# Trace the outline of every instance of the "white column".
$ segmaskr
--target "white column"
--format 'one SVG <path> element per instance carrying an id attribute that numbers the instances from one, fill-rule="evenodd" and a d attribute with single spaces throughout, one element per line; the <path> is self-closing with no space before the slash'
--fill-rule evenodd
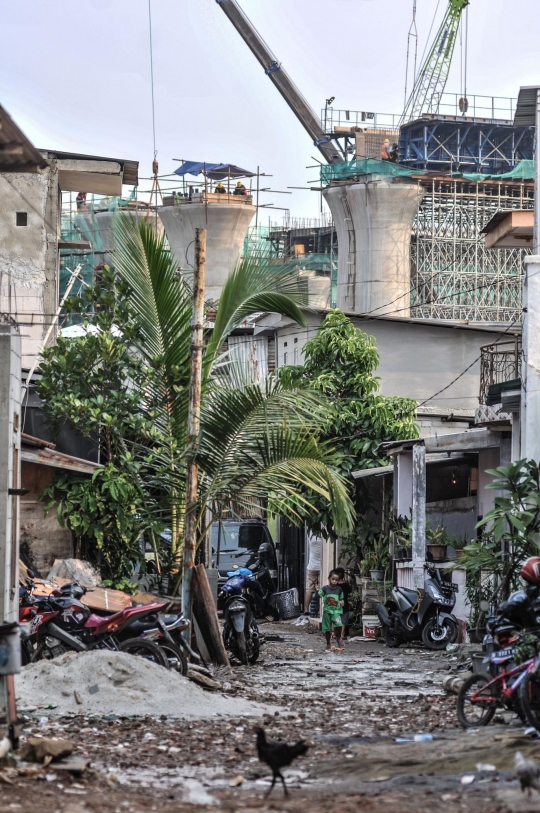
<path id="1" fill-rule="evenodd" d="M 20 337 L 15 327 L 9 323 L 0 323 L 0 621 L 18 621 L 18 558 L 19 536 L 19 497 L 9 492 L 20 488 L 20 438 L 21 356 Z"/>
<path id="2" fill-rule="evenodd" d="M 414 588 L 424 588 L 424 566 L 426 559 L 426 538 L 425 534 L 426 516 L 426 466 L 425 447 L 423 443 L 413 445 L 412 458 L 412 542 L 413 574 Z"/>
<path id="3" fill-rule="evenodd" d="M 521 419 L 521 457 L 531 458 L 540 461 L 540 255 L 532 255 L 525 258 L 525 271 L 523 289 L 523 339 Z M 535 234 L 537 229 L 538 214 L 535 209 Z"/>

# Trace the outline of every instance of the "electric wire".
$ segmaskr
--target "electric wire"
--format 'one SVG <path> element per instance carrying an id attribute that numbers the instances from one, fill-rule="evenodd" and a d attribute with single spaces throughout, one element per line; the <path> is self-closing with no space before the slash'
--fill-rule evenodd
<path id="1" fill-rule="evenodd" d="M 417 408 L 420 408 L 430 401 L 434 400 L 438 396 L 447 390 L 472 368 L 481 358 L 481 353 L 457 376 L 447 385 L 435 393 L 435 394 L 418 404 Z M 520 319 L 515 319 L 500 335 L 496 342 L 492 343 L 495 345 L 499 343 L 504 335 L 506 335 L 510 330 Z"/>

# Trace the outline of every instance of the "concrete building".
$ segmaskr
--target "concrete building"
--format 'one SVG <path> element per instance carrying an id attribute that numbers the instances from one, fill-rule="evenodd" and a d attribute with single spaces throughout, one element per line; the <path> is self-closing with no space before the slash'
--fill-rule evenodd
<path id="1" fill-rule="evenodd" d="M 203 191 L 193 193 L 191 198 L 165 199 L 165 205 L 158 209 L 173 254 L 180 266 L 188 275 L 193 272 L 195 261 L 195 236 L 197 228 L 203 228 L 207 230 L 205 299 L 216 301 L 229 274 L 236 264 L 240 256 L 247 231 L 256 211 L 251 196 L 222 195 Z"/>
<path id="2" fill-rule="evenodd" d="M 376 372 L 380 379 L 381 391 L 384 395 L 410 397 L 422 404 L 417 414 L 422 437 L 466 429 L 475 422 L 475 415 L 480 403 L 480 361 L 483 347 L 493 345 L 501 336 L 501 328 L 485 325 L 470 325 L 432 320 L 391 317 L 371 317 L 348 314 L 355 326 L 374 337 L 381 362 Z M 273 314 L 265 314 L 255 320 L 255 336 L 265 334 L 275 342 L 276 366 L 303 364 L 303 348 L 306 342 L 315 335 L 324 318 L 325 312 L 306 312 L 307 327 L 303 328 L 283 317 Z M 514 332 L 519 335 L 520 329 L 517 325 Z"/>
<path id="3" fill-rule="evenodd" d="M 22 353 L 22 368 L 31 367 L 41 347 L 45 335 L 59 305 L 59 249 L 63 247 L 60 238 L 61 197 L 62 191 L 72 191 L 113 195 L 121 195 L 123 184 L 137 184 L 138 162 L 44 150 L 40 150 L 46 165 L 32 173 L 0 172 L 0 311 L 11 315 L 21 327 Z"/>

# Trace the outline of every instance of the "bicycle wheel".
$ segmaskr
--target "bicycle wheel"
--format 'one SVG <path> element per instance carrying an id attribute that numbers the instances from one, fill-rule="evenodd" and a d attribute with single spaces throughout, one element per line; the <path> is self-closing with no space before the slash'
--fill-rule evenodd
<path id="1" fill-rule="evenodd" d="M 536 728 L 540 728 L 540 675 L 536 672 L 529 672 L 524 678 L 519 687 L 519 701 L 524 715 L 528 724 Z"/>
<path id="2" fill-rule="evenodd" d="M 473 695 L 481 690 L 486 685 L 490 682 L 490 678 L 486 675 L 482 674 L 474 674 L 466 679 L 458 694 L 457 705 L 458 720 L 464 728 L 483 726 L 488 724 L 494 716 L 497 706 L 497 702 L 479 699 L 473 700 Z"/>
<path id="3" fill-rule="evenodd" d="M 123 641 L 118 648 L 124 652 L 144 658 L 168 669 L 170 668 L 169 661 L 164 651 L 156 644 L 149 640 L 138 638 L 134 638 Z"/>

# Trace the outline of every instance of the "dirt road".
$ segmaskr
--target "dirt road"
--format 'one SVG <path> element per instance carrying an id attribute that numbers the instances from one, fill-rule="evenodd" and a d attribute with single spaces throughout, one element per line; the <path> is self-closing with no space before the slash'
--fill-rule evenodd
<path id="1" fill-rule="evenodd" d="M 540 761 L 540 747 L 523 734 L 523 728 L 506 716 L 487 729 L 471 733 L 457 728 L 454 698 L 443 694 L 440 681 L 451 665 L 448 656 L 417 648 L 390 650 L 381 644 L 352 641 L 343 652 L 325 653 L 321 636 L 289 624 L 264 626 L 269 640 L 262 662 L 254 667 L 239 668 L 223 687 L 228 694 L 273 704 L 277 710 L 262 720 L 269 736 L 291 742 L 304 737 L 312 744 L 307 756 L 298 760 L 287 773 L 290 797 L 286 800 L 278 787 L 267 801 L 263 798 L 269 786 L 269 770 L 257 760 L 253 727 L 261 722 L 248 718 L 189 721 L 167 718 L 129 718 L 72 716 L 60 718 L 47 717 L 47 710 L 36 710 L 25 724 L 25 737 L 38 735 L 70 738 L 76 742 L 75 756 L 89 760 L 89 768 L 76 776 L 53 764 L 24 776 L 14 767 L 0 770 L 2 811 L 78 813 L 135 813 L 209 810 L 219 804 L 222 810 L 361 811 L 413 813 L 436 810 L 514 813 L 540 809 L 540 795 L 528 800 L 520 792 L 511 767 L 516 749 Z M 410 742 L 417 734 L 432 734 L 432 741 Z"/>

